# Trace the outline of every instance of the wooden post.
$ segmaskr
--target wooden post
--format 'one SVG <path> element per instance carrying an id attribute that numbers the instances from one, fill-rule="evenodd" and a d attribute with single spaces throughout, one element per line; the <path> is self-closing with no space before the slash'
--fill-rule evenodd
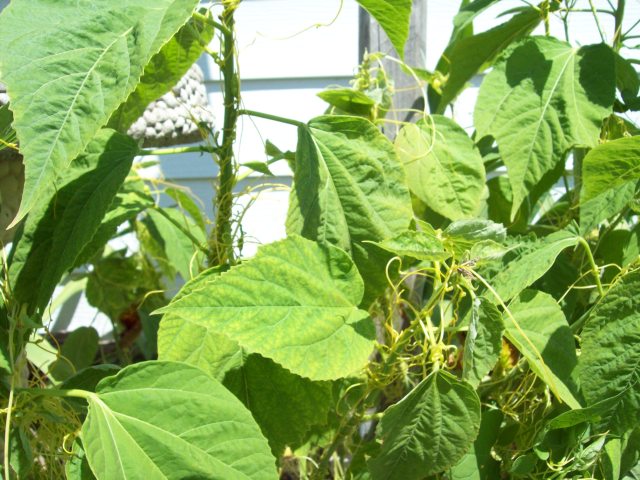
<path id="1" fill-rule="evenodd" d="M 414 78 L 404 72 L 399 64 L 386 60 L 382 62 L 385 69 L 394 83 L 396 92 L 394 96 L 394 110 L 388 114 L 388 118 L 405 122 L 416 120 L 416 115 L 407 109 L 423 110 L 425 106 L 425 92 L 419 88 Z M 410 67 L 426 68 L 426 28 L 427 0 L 413 0 L 409 38 L 406 44 L 405 53 L 405 61 Z M 379 25 L 364 9 L 360 8 L 359 23 L 359 43 L 360 61 L 362 61 L 365 52 L 381 52 L 397 58 L 398 56 L 385 33 Z M 398 129 L 398 125 L 392 124 L 386 124 L 385 132 L 389 137 L 394 137 Z"/>

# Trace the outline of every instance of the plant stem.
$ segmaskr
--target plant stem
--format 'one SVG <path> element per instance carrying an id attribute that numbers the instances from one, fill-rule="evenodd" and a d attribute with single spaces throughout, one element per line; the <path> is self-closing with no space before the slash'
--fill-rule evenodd
<path id="1" fill-rule="evenodd" d="M 605 43 L 605 39 L 603 31 L 600 24 L 598 15 L 596 11 L 595 5 L 593 4 L 593 0 L 589 0 L 589 3 L 592 14 L 598 31 L 602 42 Z"/>
<path id="2" fill-rule="evenodd" d="M 41 388 L 26 388 L 22 389 L 19 389 L 19 391 L 28 393 L 33 396 L 43 396 L 67 398 L 77 398 L 90 399 L 98 396 L 95 393 L 79 389 L 67 389 Z"/>
<path id="3" fill-rule="evenodd" d="M 604 290 L 600 278 L 600 272 L 598 267 L 594 259 L 593 255 L 589 246 L 587 242 L 583 237 L 579 237 L 579 243 L 584 247 L 587 258 L 590 264 L 591 270 L 595 279 L 596 284 L 600 297 L 604 296 Z"/>
<path id="4" fill-rule="evenodd" d="M 136 155 L 143 156 L 155 155 L 157 156 L 178 154 L 187 153 L 197 152 L 202 153 L 216 153 L 217 149 L 218 148 L 210 146 L 204 145 L 199 145 L 195 146 L 181 147 L 170 148 L 148 149 L 140 149 Z"/>
<path id="5" fill-rule="evenodd" d="M 222 133 L 223 137 L 218 159 L 220 169 L 217 192 L 214 202 L 214 209 L 216 217 L 215 227 L 212 232 L 209 241 L 209 255 L 208 262 L 210 266 L 214 266 L 234 263 L 233 238 L 231 222 L 233 202 L 233 189 L 236 183 L 233 147 L 236 139 L 236 130 L 240 98 L 240 92 L 239 88 L 240 80 L 236 72 L 234 17 L 235 5 L 226 6 L 220 18 L 224 28 L 219 28 L 222 34 L 222 45 L 223 55 L 221 65 L 221 69 L 224 85 L 224 101 L 225 109 Z"/>
<path id="6" fill-rule="evenodd" d="M 193 17 L 199 20 L 212 26 L 220 31 L 224 35 L 232 35 L 232 32 L 224 25 L 214 20 L 211 16 L 202 14 L 198 12 L 194 12 Z"/>
<path id="7" fill-rule="evenodd" d="M 256 111 L 243 109 L 238 111 L 238 115 L 246 115 L 266 119 L 299 127 L 305 126 L 304 123 L 296 120 Z"/>
<path id="8" fill-rule="evenodd" d="M 613 48 L 616 52 L 619 51 L 622 45 L 622 25 L 624 16 L 625 6 L 625 0 L 618 0 L 618 5 L 615 12 L 614 36 L 613 41 Z"/>

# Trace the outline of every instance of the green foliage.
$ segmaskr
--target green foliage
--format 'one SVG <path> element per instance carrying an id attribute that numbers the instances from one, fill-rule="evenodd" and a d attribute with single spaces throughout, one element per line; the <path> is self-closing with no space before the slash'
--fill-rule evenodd
<path id="1" fill-rule="evenodd" d="M 417 123 L 405 126 L 398 135 L 395 145 L 399 156 L 407 172 L 408 185 L 413 193 L 433 210 L 452 220 L 474 217 L 478 212 L 485 181 L 485 172 L 481 156 L 463 129 L 452 120 L 442 116 L 434 115 Z"/>
<path id="2" fill-rule="evenodd" d="M 273 360 L 296 374 L 316 380 L 337 379 L 356 372 L 364 366 L 372 350 L 373 326 L 366 312 L 357 308 L 363 296 L 363 282 L 353 263 L 346 253 L 333 246 L 323 246 L 293 235 L 287 239 L 262 247 L 254 259 L 236 267 L 218 277 L 209 276 L 193 290 L 175 300 L 161 311 L 185 320 L 184 329 L 191 325 L 200 326 L 219 332 L 238 343 L 249 352 L 255 352 Z M 305 328 L 297 328 L 301 321 L 305 324 Z"/>
<path id="3" fill-rule="evenodd" d="M 573 2 L 546 1 L 503 12 L 494 28 L 476 32 L 476 18 L 501 0 L 463 0 L 453 22 L 453 32 L 434 72 L 402 62 L 413 2 L 406 0 L 359 0 L 386 32 L 400 57 L 398 69 L 427 90 L 430 112 L 413 109 L 414 123 L 398 122 L 389 53 L 367 52 L 350 88 L 333 88 L 318 95 L 329 104 L 327 114 L 304 123 L 242 108 L 235 16 L 241 0 L 226 0 L 195 12 L 196 0 L 65 1 L 15 0 L 0 15 L 0 81 L 7 85 L 11 103 L 0 109 L 0 153 L 24 156 L 26 182 L 14 242 L 7 249 L 0 282 L 0 392 L 4 439 L 3 478 L 127 478 L 450 479 L 530 478 L 628 480 L 640 477 L 640 324 L 640 258 L 638 128 L 627 113 L 640 109 L 637 61 L 626 58 L 636 26 L 624 32 L 624 1 L 610 7 L 615 26 L 612 45 L 571 45 L 573 14 L 602 16 L 601 10 L 576 11 Z M 151 101 L 168 91 L 204 52 L 220 68 L 225 124 L 200 146 L 145 150 L 125 132 Z M 261 247 L 253 258 L 244 257 L 243 213 L 237 209 L 242 165 L 269 178 L 272 163 L 285 159 L 294 171 L 284 239 Z M 133 163 L 134 156 L 206 153 L 219 167 L 212 218 L 186 188 L 142 173 L 157 161 Z M 297 152 L 283 151 L 266 141 L 267 161 L 240 161 L 237 134 L 241 115 L 252 115 L 297 126 Z M 51 319 L 80 293 L 114 323 L 110 341 L 86 325 L 61 336 Z M 473 133 L 458 126 L 456 100 L 471 79 L 489 69 L 476 102 Z M 1 176 L 12 168 L 0 161 L 0 194 L 18 190 Z M 565 40 L 550 36 L 552 16 L 565 24 Z M 545 26 L 545 36 L 528 36 L 539 23 Z"/>
<path id="4" fill-rule="evenodd" d="M 82 440 L 89 464 L 97 479 L 130 478 L 183 478 L 189 476 L 227 478 L 276 479 L 275 467 L 266 442 L 254 420 L 241 403 L 220 384 L 198 369 L 180 363 L 153 362 L 133 365 L 124 369 L 115 376 L 104 379 L 99 383 L 95 394 L 88 395 L 89 411 L 82 430 Z"/>
<path id="5" fill-rule="evenodd" d="M 401 401 L 387 410 L 378 428 L 377 434 L 384 442 L 379 456 L 371 462 L 370 468 L 373 479 L 419 479 L 446 469 L 457 462 L 471 447 L 480 427 L 480 401 L 471 385 L 452 376 L 445 372 L 434 372 L 418 385 Z"/>
<path id="6" fill-rule="evenodd" d="M 572 146 L 596 147 L 603 119 L 611 113 L 614 98 L 615 78 L 614 57 L 610 48 L 604 45 L 585 46 L 577 50 L 567 43 L 548 37 L 529 38 L 510 50 L 482 83 L 475 111 L 475 122 L 478 138 L 489 135 L 496 139 L 502 159 L 508 170 L 513 194 L 512 219 L 525 198 L 543 178 L 545 174 L 555 169 Z"/>
<path id="7" fill-rule="evenodd" d="M 25 188 L 17 220 L 23 217 L 42 199 L 41 195 L 86 147 L 99 129 L 105 125 L 112 112 L 124 101 L 135 88 L 146 64 L 168 39 L 185 23 L 196 4 L 196 0 L 128 1 L 124 4 L 107 1 L 87 1 L 71 4 L 61 3 L 53 10 L 47 0 L 11 2 L 0 18 L 0 42 L 4 47 L 0 56 L 0 73 L 10 96 L 15 99 L 11 107 L 14 115 L 13 125 L 20 143 L 25 165 Z"/>

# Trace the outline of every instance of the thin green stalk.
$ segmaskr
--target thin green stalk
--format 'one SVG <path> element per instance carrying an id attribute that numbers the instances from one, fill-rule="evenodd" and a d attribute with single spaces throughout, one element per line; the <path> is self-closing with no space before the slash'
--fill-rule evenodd
<path id="1" fill-rule="evenodd" d="M 594 4 L 592 0 L 589 0 L 589 3 L 592 14 L 598 31 L 602 42 L 604 43 L 606 42 L 604 34 L 600 24 L 599 18 Z"/>
<path id="2" fill-rule="evenodd" d="M 220 31 L 224 35 L 232 35 L 232 32 L 224 25 L 214 20 L 211 16 L 203 14 L 198 12 L 194 12 L 193 17 L 199 20 L 212 26 Z"/>
<path id="3" fill-rule="evenodd" d="M 218 148 L 210 146 L 204 145 L 199 145 L 195 146 L 181 147 L 170 148 L 148 149 L 140 149 L 136 155 L 142 156 L 146 156 L 153 155 L 158 156 L 178 154 L 189 153 L 195 152 L 198 153 L 216 153 L 217 149 Z"/>
<path id="4" fill-rule="evenodd" d="M 222 34 L 222 54 L 221 69 L 224 85 L 224 101 L 225 109 L 222 133 L 222 143 L 218 153 L 218 161 L 220 169 L 217 192 L 214 202 L 214 209 L 216 213 L 215 227 L 211 234 L 208 262 L 210 266 L 229 264 L 234 264 L 234 252 L 232 226 L 233 189 L 236 183 L 234 154 L 233 149 L 236 138 L 236 131 L 240 98 L 240 80 L 236 70 L 234 19 L 235 4 L 231 4 L 225 8 L 220 18 L 224 29 L 219 28 Z"/>
<path id="5" fill-rule="evenodd" d="M 19 389 L 20 392 L 24 392 L 34 396 L 45 396 L 63 398 L 82 398 L 87 400 L 97 398 L 96 394 L 92 392 L 79 389 L 66 389 L 44 388 L 25 388 L 23 389 Z"/>
<path id="6" fill-rule="evenodd" d="M 208 248 L 200 243 L 200 240 L 195 237 L 185 226 L 181 224 L 169 215 L 167 214 L 165 210 L 159 207 L 154 208 L 155 212 L 156 211 L 166 219 L 170 222 L 191 240 L 194 245 L 201 251 L 205 254 L 208 254 L 209 252 Z"/>
<path id="7" fill-rule="evenodd" d="M 604 290 L 600 278 L 600 272 L 598 267 L 594 259 L 593 255 L 589 246 L 587 242 L 583 237 L 579 237 L 579 243 L 583 246 L 593 274 L 600 297 L 604 296 Z"/>
<path id="8" fill-rule="evenodd" d="M 615 12 L 614 36 L 613 41 L 613 48 L 616 52 L 619 51 L 622 46 L 622 25 L 624 17 L 625 7 L 625 0 L 618 0 L 618 5 Z"/>
<path id="9" fill-rule="evenodd" d="M 10 319 L 8 346 L 9 354 L 9 361 L 11 368 L 11 378 L 9 395 L 6 416 L 4 437 L 3 460 L 5 478 L 10 480 L 10 436 L 12 415 L 16 376 L 19 374 L 16 372 L 14 343 L 16 322 Z"/>
<path id="10" fill-rule="evenodd" d="M 266 119 L 299 127 L 305 126 L 304 123 L 296 120 L 265 113 L 246 109 L 238 110 L 238 115 L 246 115 Z"/>

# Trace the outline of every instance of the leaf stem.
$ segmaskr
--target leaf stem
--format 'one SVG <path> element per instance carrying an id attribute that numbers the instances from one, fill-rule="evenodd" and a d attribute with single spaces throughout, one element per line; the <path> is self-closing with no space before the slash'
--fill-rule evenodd
<path id="1" fill-rule="evenodd" d="M 304 127 L 305 125 L 304 123 L 296 120 L 256 111 L 244 109 L 237 111 L 241 115 L 246 115 L 261 118 L 291 125 L 299 127 Z"/>
<path id="2" fill-rule="evenodd" d="M 220 31 L 223 35 L 227 36 L 232 34 L 231 30 L 224 25 L 214 20 L 210 15 L 206 15 L 198 12 L 194 12 L 192 16 L 197 19 L 212 26 Z"/>
<path id="3" fill-rule="evenodd" d="M 614 36 L 613 41 L 613 49 L 617 52 L 619 51 L 622 45 L 623 36 L 622 31 L 622 25 L 624 16 L 625 6 L 625 0 L 618 0 L 618 5 L 615 12 Z"/>
<path id="4" fill-rule="evenodd" d="M 92 399 L 97 397 L 97 394 L 89 391 L 78 389 L 66 389 L 44 388 L 26 388 L 22 389 L 18 389 L 18 391 L 27 393 L 33 396 L 44 396 L 64 398 L 82 398 L 87 400 Z"/>
<path id="5" fill-rule="evenodd" d="M 140 149 L 136 155 L 142 156 L 146 156 L 153 155 L 158 156 L 178 154 L 197 152 L 198 153 L 217 153 L 217 148 L 212 146 L 202 145 L 195 146 L 179 147 L 170 148 L 148 149 Z"/>
<path id="6" fill-rule="evenodd" d="M 595 261 L 589 245 L 585 239 L 579 236 L 578 239 L 579 243 L 584 247 L 587 258 L 590 264 L 591 270 L 593 274 L 600 297 L 604 296 L 604 290 L 601 282 L 600 275 L 600 271 Z"/>

